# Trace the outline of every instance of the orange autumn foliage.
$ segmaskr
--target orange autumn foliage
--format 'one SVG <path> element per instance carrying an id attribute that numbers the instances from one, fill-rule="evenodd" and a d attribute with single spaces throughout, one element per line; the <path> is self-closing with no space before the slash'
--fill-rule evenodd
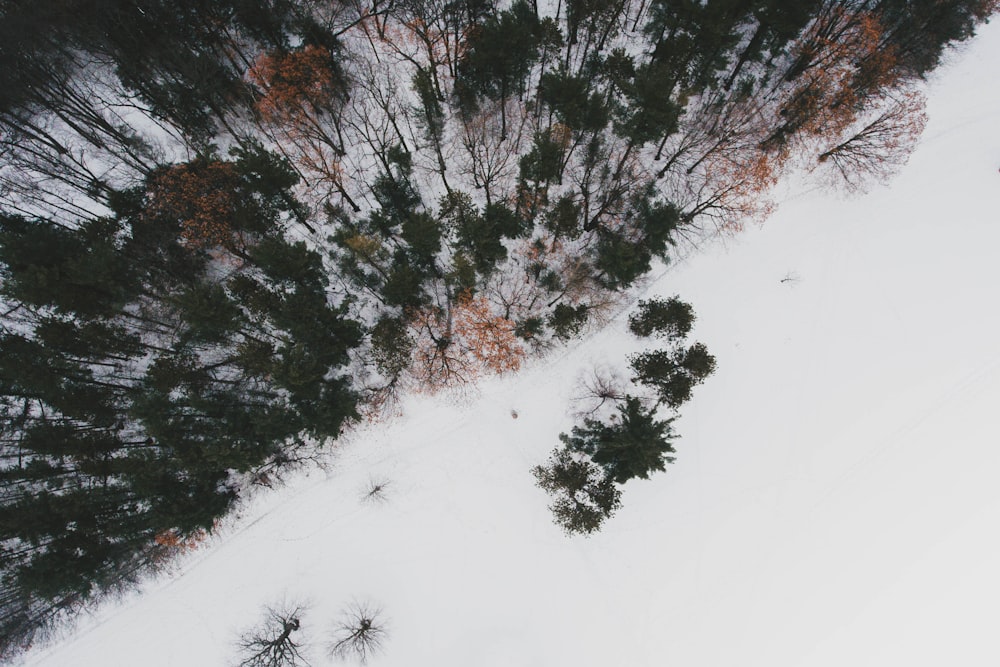
<path id="1" fill-rule="evenodd" d="M 817 157 L 818 166 L 825 166 L 833 184 L 849 191 L 863 191 L 869 181 L 885 182 L 906 163 L 927 123 L 926 98 L 919 90 L 912 89 L 897 92 L 887 97 L 880 108 L 858 121 L 831 145 L 827 145 Z"/>
<path id="2" fill-rule="evenodd" d="M 176 553 L 184 553 L 196 549 L 200 543 L 204 541 L 207 537 L 207 532 L 203 530 L 198 530 L 186 536 L 182 536 L 174 529 L 169 529 L 159 532 L 154 538 L 154 542 L 157 546 L 165 548 Z"/>
<path id="3" fill-rule="evenodd" d="M 256 106 L 266 122 L 274 124 L 283 124 L 299 115 L 318 113 L 328 109 L 333 101 L 343 94 L 329 53 L 317 46 L 310 45 L 300 50 L 284 53 L 270 53 L 261 55 L 248 72 L 249 79 L 264 92 Z"/>
<path id="4" fill-rule="evenodd" d="M 180 221 L 182 239 L 188 247 L 203 248 L 228 245 L 232 238 L 232 218 L 236 202 L 234 193 L 238 183 L 238 176 L 230 163 L 217 161 L 197 161 L 168 167 L 151 178 L 148 194 L 147 215 L 151 217 L 168 217 Z"/>
<path id="5" fill-rule="evenodd" d="M 528 218 L 532 217 L 544 208 L 548 202 L 548 186 L 542 185 L 537 187 L 521 182 L 516 185 L 515 195 L 511 203 L 515 211 Z"/>
<path id="6" fill-rule="evenodd" d="M 444 83 L 449 73 L 453 73 L 457 64 L 468 48 L 469 29 L 465 28 L 456 30 L 446 19 L 440 25 L 441 17 L 434 18 L 414 13 L 407 13 L 405 9 L 398 22 L 385 24 L 378 36 L 383 43 L 409 61 L 413 62 L 425 60 L 427 65 L 434 71 L 435 78 Z"/>
<path id="7" fill-rule="evenodd" d="M 801 72 L 796 80 L 799 84 L 787 95 L 787 101 L 780 107 L 780 116 L 785 119 L 784 131 L 801 132 L 806 135 L 832 137 L 842 132 L 854 121 L 859 110 L 871 99 L 880 97 L 898 82 L 897 60 L 894 50 L 883 43 L 884 28 L 876 16 L 870 13 L 851 13 L 839 7 L 831 14 L 815 21 L 791 50 Z"/>
<path id="8" fill-rule="evenodd" d="M 750 150 L 713 153 L 699 165 L 698 171 L 688 175 L 688 182 L 692 187 L 693 204 L 684 213 L 685 221 L 691 221 L 700 216 L 704 216 L 712 220 L 717 231 L 736 232 L 742 230 L 747 221 L 762 222 L 774 211 L 774 205 L 767 195 L 777 183 L 789 156 L 785 150 L 768 153 L 755 149 Z"/>
<path id="9" fill-rule="evenodd" d="M 562 151 L 566 151 L 570 146 L 572 142 L 572 129 L 563 123 L 554 122 L 549 131 L 550 137 L 560 148 Z"/>
<path id="10" fill-rule="evenodd" d="M 452 303 L 449 311 L 436 307 L 419 309 L 410 314 L 409 323 L 415 334 L 414 363 L 412 372 L 425 390 L 433 392 L 443 388 L 473 383 L 482 373 L 501 373 L 519 370 L 526 352 L 516 337 L 514 322 L 494 312 L 489 302 L 483 296 L 474 296 L 466 290 Z"/>
<path id="11" fill-rule="evenodd" d="M 412 372 L 421 389 L 432 393 L 444 388 L 470 384 L 478 378 L 480 370 L 470 357 L 464 353 L 460 345 L 454 343 L 451 336 L 451 320 L 448 312 L 438 307 L 425 307 L 409 313 L 409 324 L 415 334 L 416 344 L 414 348 Z"/>
<path id="12" fill-rule="evenodd" d="M 346 202 L 355 210 L 360 209 L 346 190 L 344 173 L 341 161 L 345 151 L 338 127 L 340 111 L 347 97 L 345 85 L 329 52 L 319 47 L 311 45 L 295 51 L 262 54 L 248 73 L 249 79 L 262 93 L 256 104 L 260 116 L 272 132 L 280 151 L 305 174 L 312 178 L 314 186 L 319 185 L 341 194 Z"/>
<path id="13" fill-rule="evenodd" d="M 453 310 L 453 335 L 460 339 L 468 352 L 490 372 L 501 373 L 518 370 L 526 353 L 514 334 L 515 327 L 513 322 L 493 313 L 489 302 L 481 296 L 471 296 L 466 292 L 459 298 L 457 306 Z"/>

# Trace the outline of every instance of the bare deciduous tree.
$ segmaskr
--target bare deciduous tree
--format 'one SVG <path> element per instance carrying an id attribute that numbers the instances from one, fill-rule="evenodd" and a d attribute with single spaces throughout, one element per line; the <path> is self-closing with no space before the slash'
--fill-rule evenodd
<path id="1" fill-rule="evenodd" d="M 926 98 L 917 89 L 894 94 L 870 117 L 859 122 L 840 137 L 838 142 L 819 154 L 817 158 L 819 165 L 827 167 L 835 184 L 851 192 L 862 191 L 870 181 L 885 182 L 906 163 L 926 125 L 927 117 L 925 110 Z"/>
<path id="2" fill-rule="evenodd" d="M 238 644 L 241 658 L 238 667 L 294 667 L 298 665 L 309 665 L 301 653 L 302 644 L 292 639 L 292 634 L 300 629 L 303 607 L 299 605 L 282 605 L 266 608 L 265 617 L 259 624 L 241 635 Z"/>
<path id="3" fill-rule="evenodd" d="M 380 618 L 381 610 L 366 603 L 354 603 L 344 611 L 343 617 L 334 629 L 329 649 L 330 656 L 344 660 L 357 659 L 361 664 L 365 664 L 370 656 L 381 649 L 387 635 L 384 625 L 384 621 Z"/>
<path id="4" fill-rule="evenodd" d="M 502 108 L 500 103 L 484 103 L 480 112 L 468 118 L 462 119 L 460 141 L 466 153 L 464 170 L 471 178 L 476 189 L 482 189 L 487 203 L 508 200 L 512 194 L 509 185 L 515 178 L 519 155 L 524 147 L 523 143 L 530 128 L 530 118 L 522 106 L 515 101 L 507 100 Z M 498 131 L 502 111 L 507 118 L 508 132 L 504 137 Z"/>
<path id="5" fill-rule="evenodd" d="M 572 401 L 574 405 L 574 415 L 580 418 L 595 418 L 607 412 L 626 397 L 626 386 L 625 381 L 619 372 L 610 366 L 600 365 L 595 367 L 588 373 L 581 375 L 577 381 Z"/>
<path id="6" fill-rule="evenodd" d="M 413 366 L 410 371 L 424 390 L 432 393 L 441 389 L 471 384 L 484 373 L 504 373 L 518 370 L 527 351 L 515 335 L 516 323 L 495 312 L 495 306 L 482 296 L 464 292 L 444 308 L 434 307 L 413 311 L 410 324 L 416 341 Z"/>

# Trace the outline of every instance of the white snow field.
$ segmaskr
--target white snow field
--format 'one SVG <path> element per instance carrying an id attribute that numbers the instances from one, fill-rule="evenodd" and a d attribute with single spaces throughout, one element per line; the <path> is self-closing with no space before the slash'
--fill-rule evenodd
<path id="1" fill-rule="evenodd" d="M 625 331 L 626 312 L 586 341 L 537 362 L 517 376 L 483 382 L 478 395 L 460 405 L 439 397 L 410 400 L 401 418 L 351 436 L 331 466 L 257 499 L 224 535 L 187 558 L 174 575 L 147 583 L 142 593 L 102 607 L 57 644 L 30 653 L 26 663 L 42 667 L 194 667 L 235 665 L 234 639 L 261 616 L 262 606 L 284 599 L 308 603 L 300 636 L 312 666 L 338 664 L 324 650 L 341 610 L 354 600 L 381 606 L 389 634 L 383 651 L 369 661 L 374 667 L 837 667 L 1000 664 L 1000 215 L 1000 22 L 995 22 L 935 77 L 930 92 L 930 121 L 921 146 L 892 187 L 846 201 L 817 191 L 789 197 L 765 226 L 713 244 L 659 275 L 640 296 L 680 294 L 700 316 L 694 335 L 718 357 L 718 368 L 676 421 L 678 460 L 666 473 L 626 485 L 623 509 L 594 538 L 566 537 L 553 524 L 529 470 L 544 460 L 573 423 L 570 401 L 578 375 L 596 363 L 619 363 L 642 344 Z M 368 480 L 388 481 L 384 503 L 361 502 Z"/>

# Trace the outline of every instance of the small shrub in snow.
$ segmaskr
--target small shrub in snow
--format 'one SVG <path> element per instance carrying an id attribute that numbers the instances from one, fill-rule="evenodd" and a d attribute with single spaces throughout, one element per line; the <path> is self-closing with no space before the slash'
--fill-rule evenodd
<path id="1" fill-rule="evenodd" d="M 374 479 L 370 479 L 362 495 L 362 501 L 371 504 L 380 504 L 386 502 L 387 498 L 387 490 L 390 485 L 390 481 L 383 479 Z"/>

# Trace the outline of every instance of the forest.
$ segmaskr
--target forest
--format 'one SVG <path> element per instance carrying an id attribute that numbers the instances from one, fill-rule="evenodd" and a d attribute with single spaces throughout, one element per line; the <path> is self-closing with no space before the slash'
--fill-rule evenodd
<path id="1" fill-rule="evenodd" d="M 926 124 L 922 85 L 949 52 L 998 11 L 998 0 L 434 0 L 2 0 L 0 8 L 0 557 L 0 658 L 11 658 L 82 606 L 135 584 L 202 540 L 251 486 L 275 484 L 286 470 L 311 462 L 355 422 L 390 417 L 406 393 L 461 390 L 485 375 L 518 371 L 522 363 L 606 323 L 629 299 L 627 291 L 676 250 L 763 221 L 774 207 L 768 193 L 789 172 L 808 173 L 829 187 L 855 192 L 891 177 L 905 162 Z M 533 475 L 553 497 L 553 518 L 569 533 L 591 533 L 620 505 L 620 484 L 662 469 L 673 458 L 671 418 L 716 365 L 704 344 L 686 342 L 695 313 L 676 298 L 640 302 L 628 328 L 661 347 L 630 357 L 631 385 L 595 376 L 592 411 Z"/>

